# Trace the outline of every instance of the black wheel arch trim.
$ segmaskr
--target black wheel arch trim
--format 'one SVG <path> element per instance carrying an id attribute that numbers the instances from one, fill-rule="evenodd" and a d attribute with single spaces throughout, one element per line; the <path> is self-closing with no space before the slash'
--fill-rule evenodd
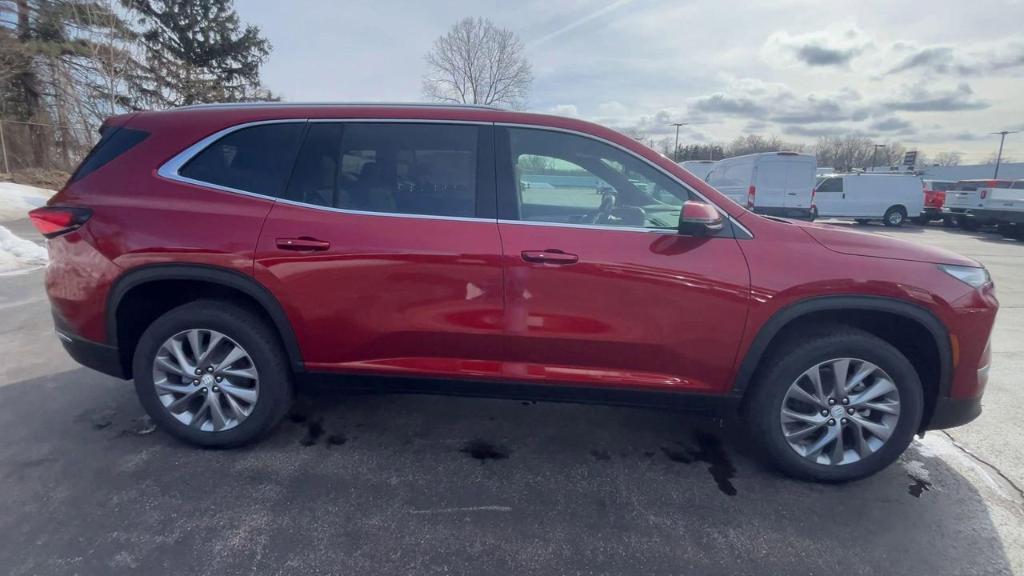
<path id="1" fill-rule="evenodd" d="M 915 321 L 924 327 L 933 337 L 939 357 L 938 398 L 949 397 L 952 371 L 952 353 L 948 331 L 945 326 L 933 313 L 922 307 L 903 300 L 888 297 L 853 295 L 838 295 L 808 298 L 789 305 L 778 311 L 762 326 L 742 361 L 734 381 L 733 394 L 740 397 L 745 393 L 762 358 L 775 337 L 785 326 L 807 314 L 833 310 L 858 310 L 887 312 Z"/>
<path id="2" fill-rule="evenodd" d="M 117 310 L 123 299 L 131 290 L 144 284 L 168 280 L 190 280 L 210 283 L 237 290 L 249 296 L 259 304 L 271 319 L 289 358 L 289 363 L 293 371 L 301 373 L 305 370 L 300 348 L 292 326 L 279 301 L 268 289 L 252 277 L 236 271 L 215 266 L 200 264 L 150 264 L 128 270 L 115 281 L 107 297 L 106 319 L 107 345 L 118 347 L 117 320 Z"/>

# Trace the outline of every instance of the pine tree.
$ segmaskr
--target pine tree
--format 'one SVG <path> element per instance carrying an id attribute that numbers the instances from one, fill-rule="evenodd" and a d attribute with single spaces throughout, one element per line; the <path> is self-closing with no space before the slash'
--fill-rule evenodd
<path id="1" fill-rule="evenodd" d="M 144 60 L 143 73 L 134 79 L 133 85 L 143 105 L 156 108 L 211 102 L 269 100 L 274 98 L 260 83 L 259 69 L 270 53 L 271 45 L 254 25 L 242 25 L 233 7 L 233 0 L 122 0 L 123 4 L 137 15 Z"/>

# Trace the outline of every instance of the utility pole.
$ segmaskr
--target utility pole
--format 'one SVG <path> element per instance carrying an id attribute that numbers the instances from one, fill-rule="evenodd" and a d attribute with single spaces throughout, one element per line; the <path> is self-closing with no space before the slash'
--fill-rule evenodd
<path id="1" fill-rule="evenodd" d="M 876 161 L 878 148 L 882 147 L 883 148 L 887 146 L 884 144 L 874 144 L 873 154 L 872 159 L 872 163 L 871 167 L 872 171 L 876 164 Z"/>
<path id="2" fill-rule="evenodd" d="M 998 178 L 998 174 L 1001 162 L 1001 157 L 1003 149 L 1005 138 L 1008 134 L 1014 134 L 1019 131 L 1004 131 L 989 133 L 994 135 L 997 134 L 1001 136 L 999 148 L 997 155 L 995 166 L 995 170 L 993 178 Z"/>
<path id="3" fill-rule="evenodd" d="M 3 127 L 3 120 L 4 119 L 0 118 L 0 149 L 2 149 L 2 156 L 4 164 L 4 173 L 10 174 L 10 168 L 9 168 L 7 152 L 4 136 Z"/>
<path id="4" fill-rule="evenodd" d="M 676 123 L 670 123 L 669 126 L 675 126 L 675 142 L 673 150 L 673 161 L 678 163 L 678 150 L 679 134 L 679 130 L 681 126 L 687 125 L 687 123 L 682 123 L 678 122 Z"/>

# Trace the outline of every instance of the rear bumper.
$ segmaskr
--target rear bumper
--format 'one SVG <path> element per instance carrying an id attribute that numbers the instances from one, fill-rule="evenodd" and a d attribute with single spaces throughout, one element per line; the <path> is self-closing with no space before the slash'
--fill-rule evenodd
<path id="1" fill-rule="evenodd" d="M 967 216 L 973 218 L 983 221 L 988 221 L 996 223 L 1007 223 L 1024 224 L 1024 212 L 1004 210 L 976 209 L 972 209 Z"/>
<path id="2" fill-rule="evenodd" d="M 938 207 L 929 207 L 927 206 L 923 208 L 921 215 L 924 217 L 931 219 L 938 219 L 942 217 L 942 208 Z"/>
<path id="3" fill-rule="evenodd" d="M 79 336 L 69 331 L 58 316 L 54 313 L 55 330 L 60 341 L 64 348 L 75 361 L 84 366 L 108 375 L 123 379 L 129 379 L 128 374 L 122 363 L 118 348 L 86 339 Z"/>
<path id="4" fill-rule="evenodd" d="M 981 397 L 962 399 L 941 398 L 937 401 L 934 411 L 930 420 L 924 428 L 928 430 L 946 429 L 966 424 L 977 418 L 982 413 Z"/>

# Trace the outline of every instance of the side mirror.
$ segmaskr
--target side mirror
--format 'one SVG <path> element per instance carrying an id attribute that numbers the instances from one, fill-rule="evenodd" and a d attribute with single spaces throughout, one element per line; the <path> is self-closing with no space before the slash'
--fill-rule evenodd
<path id="1" fill-rule="evenodd" d="M 693 201 L 685 201 L 680 214 L 678 228 L 679 234 L 697 237 L 709 236 L 722 229 L 723 225 L 722 217 L 716 208 L 709 204 Z"/>

